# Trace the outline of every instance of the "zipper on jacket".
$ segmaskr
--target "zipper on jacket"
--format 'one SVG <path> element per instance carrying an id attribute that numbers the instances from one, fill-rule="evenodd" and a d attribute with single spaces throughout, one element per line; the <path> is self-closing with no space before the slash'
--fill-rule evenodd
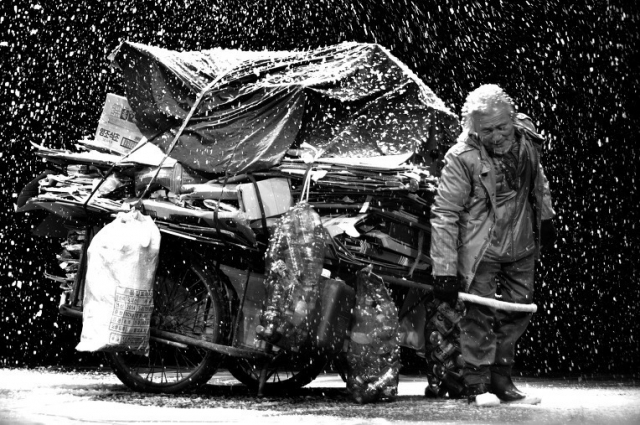
<path id="1" fill-rule="evenodd" d="M 516 238 L 515 231 L 515 223 L 517 219 L 517 211 L 519 210 L 518 205 L 518 194 L 517 192 L 514 199 L 515 207 L 511 215 L 512 216 L 509 224 L 511 229 L 510 230 L 511 235 L 510 260 L 514 262 L 516 257 L 515 246 L 515 242 Z M 523 207 L 524 209 L 524 204 Z"/>
<path id="2" fill-rule="evenodd" d="M 482 177 L 482 174 L 480 174 L 479 179 L 485 191 L 487 192 L 490 206 L 490 213 L 492 217 L 493 221 L 492 225 L 489 229 L 487 237 L 478 255 L 478 256 L 475 260 L 471 270 L 474 277 L 479 263 L 483 257 L 492 239 L 492 233 L 495 226 L 496 219 L 495 210 L 495 193 L 492 194 L 488 189 L 486 184 Z"/>
<path id="3" fill-rule="evenodd" d="M 492 239 L 492 232 L 495 225 L 495 218 L 494 220 L 494 224 L 490 227 L 487 238 L 481 249 L 477 258 L 476 258 L 471 271 L 475 277 L 476 270 L 479 263 L 482 259 Z"/>

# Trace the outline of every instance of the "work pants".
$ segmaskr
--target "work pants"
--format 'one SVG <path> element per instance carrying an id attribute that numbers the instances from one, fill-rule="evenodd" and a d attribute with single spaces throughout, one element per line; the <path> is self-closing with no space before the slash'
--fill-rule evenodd
<path id="1" fill-rule="evenodd" d="M 483 383 L 490 384 L 491 372 L 510 376 L 515 354 L 515 346 L 517 341 L 527 328 L 531 318 L 531 313 L 513 312 L 504 311 L 468 302 L 466 314 L 460 322 L 460 340 L 462 356 L 465 361 L 463 372 L 466 385 L 471 385 Z M 514 262 L 504 263 L 481 261 L 467 293 L 495 300 L 497 285 L 496 276 L 500 279 L 502 301 L 524 304 L 532 304 L 534 289 L 534 270 L 535 260 L 533 255 Z"/>

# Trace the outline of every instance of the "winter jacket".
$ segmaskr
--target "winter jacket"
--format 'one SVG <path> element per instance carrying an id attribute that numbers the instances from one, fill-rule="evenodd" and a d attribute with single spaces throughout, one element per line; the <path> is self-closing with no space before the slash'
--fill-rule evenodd
<path id="1" fill-rule="evenodd" d="M 435 199 L 431 209 L 431 225 L 432 229 L 431 254 L 434 276 L 460 276 L 468 288 L 472 281 L 479 263 L 482 259 L 491 241 L 495 222 L 496 190 L 496 175 L 487 151 L 481 143 L 471 138 L 465 138 L 450 148 L 445 157 L 445 163 Z M 530 170 L 537 170 L 532 177 L 530 199 L 535 217 L 533 225 L 535 242 L 534 255 L 539 257 L 541 220 L 551 219 L 555 214 L 552 207 L 549 186 L 540 161 L 540 155 L 542 136 L 537 133 L 529 117 L 523 114 L 518 114 L 514 121 L 516 135 L 531 162 Z M 524 247 L 516 247 L 517 251 Z"/>

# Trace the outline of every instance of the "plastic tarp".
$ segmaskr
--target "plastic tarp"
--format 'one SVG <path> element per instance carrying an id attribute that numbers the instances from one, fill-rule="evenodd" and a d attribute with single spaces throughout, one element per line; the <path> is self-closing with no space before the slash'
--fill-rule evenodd
<path id="1" fill-rule="evenodd" d="M 457 119 L 438 97 L 407 67 L 378 44 L 346 43 L 307 51 L 244 51 L 218 48 L 200 51 L 177 51 L 125 41 L 112 52 L 110 59 L 123 73 L 127 98 L 142 132 L 166 152 L 192 108 L 198 94 L 204 94 L 171 153 L 172 157 L 191 168 L 205 172 L 234 174 L 268 168 L 279 163 L 288 149 L 306 142 L 323 151 L 323 157 L 366 157 L 413 152 L 426 157 L 443 142 L 450 145 L 457 131 Z"/>

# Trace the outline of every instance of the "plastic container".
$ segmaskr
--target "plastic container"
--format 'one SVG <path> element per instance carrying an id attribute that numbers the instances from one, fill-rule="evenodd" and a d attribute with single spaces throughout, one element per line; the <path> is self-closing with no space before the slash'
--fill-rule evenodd
<path id="1" fill-rule="evenodd" d="M 349 330 L 352 317 L 352 313 L 355 303 L 355 290 L 343 281 L 331 279 L 321 279 L 321 293 L 318 306 L 317 324 L 315 330 L 315 341 L 316 345 L 319 349 L 334 353 L 340 352 L 342 349 Z"/>
<path id="2" fill-rule="evenodd" d="M 224 265 L 220 265 L 221 272 L 225 274 L 240 297 L 244 294 L 244 302 L 242 308 L 242 314 L 240 324 L 238 327 L 233 344 L 234 347 L 263 350 L 264 346 L 264 342 L 256 338 L 256 328 L 260 323 L 260 316 L 262 312 L 262 307 L 266 294 L 265 276 L 263 274 L 252 272 L 247 281 L 247 271 Z M 244 288 L 247 285 L 246 293 Z"/>

